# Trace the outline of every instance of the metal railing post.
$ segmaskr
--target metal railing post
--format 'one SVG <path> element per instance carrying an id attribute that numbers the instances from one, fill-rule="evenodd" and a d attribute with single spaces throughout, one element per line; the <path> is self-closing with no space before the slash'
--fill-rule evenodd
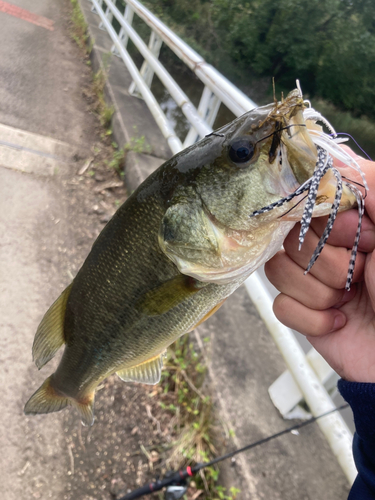
<path id="1" fill-rule="evenodd" d="M 95 14 L 98 14 L 98 12 L 94 4 L 93 5 L 91 9 L 91 12 Z M 98 3 L 101 8 L 102 6 L 103 0 L 98 0 Z M 92 0 L 91 1 L 93 4 Z"/>
<path id="2" fill-rule="evenodd" d="M 148 46 L 152 53 L 156 58 L 159 58 L 161 47 L 163 42 L 160 36 L 153 31 L 152 30 Z M 150 88 L 153 80 L 154 72 L 147 61 L 148 60 L 144 60 L 141 68 L 140 73 L 144 80 L 147 86 Z M 137 97 L 141 97 L 141 96 L 137 89 L 135 82 L 132 82 L 129 88 L 129 93 Z"/>
<path id="3" fill-rule="evenodd" d="M 109 6 L 107 6 L 105 13 L 105 15 L 109 21 L 111 24 L 113 19 L 113 14 Z M 106 31 L 106 29 L 103 23 L 104 22 L 100 22 L 99 27 L 100 30 Z"/>
<path id="4" fill-rule="evenodd" d="M 131 27 L 133 20 L 134 14 L 134 10 L 128 5 L 126 5 L 124 13 L 124 19 Z M 118 35 L 119 39 L 119 40 L 123 47 L 126 49 L 129 38 L 126 32 L 122 26 Z M 111 52 L 116 56 L 121 58 L 119 51 L 117 49 L 115 44 L 111 47 Z"/>
<path id="5" fill-rule="evenodd" d="M 198 113 L 207 124 L 211 127 L 213 127 L 217 114 L 221 104 L 221 100 L 205 85 L 198 108 Z M 192 125 L 185 139 L 184 143 L 184 147 L 187 147 L 195 143 L 200 137 L 193 125 Z"/>
<path id="6" fill-rule="evenodd" d="M 336 407 L 332 400 L 310 365 L 301 347 L 290 329 L 281 324 L 274 315 L 272 307 L 273 302 L 268 291 L 264 287 L 257 273 L 253 273 L 244 283 L 251 299 L 273 338 L 302 393 L 313 415 L 317 416 L 332 410 Z M 352 454 L 352 435 L 341 415 L 337 413 L 333 413 L 317 422 L 348 479 L 352 484 L 357 473 Z"/>
<path id="7" fill-rule="evenodd" d="M 106 0 L 108 6 L 110 6 L 114 16 L 127 33 L 129 37 L 152 69 L 158 77 L 182 111 L 190 123 L 192 123 L 202 138 L 212 132 L 212 128 L 208 126 L 206 122 L 202 119 L 197 110 L 186 95 L 152 52 L 133 28 L 124 20 L 123 16 L 114 4 L 112 0 Z M 111 38 L 118 48 L 119 44 L 118 36 L 114 31 L 112 26 L 105 17 L 104 10 L 100 9 L 99 14 L 105 25 L 111 27 L 110 34 Z M 148 88 L 137 69 L 137 75 L 142 79 L 142 85 Z M 138 88 L 144 98 L 144 91 L 140 89 L 136 79 L 134 79 Z M 127 52 L 127 60 L 133 61 Z M 157 41 L 154 42 L 157 50 Z M 182 145 L 180 140 L 181 149 Z"/>
<path id="8" fill-rule="evenodd" d="M 131 76 L 140 90 L 145 101 L 166 139 L 173 154 L 177 153 L 183 149 L 180 139 L 176 136 L 175 132 L 169 123 L 159 105 L 150 90 L 145 84 L 137 68 L 129 54 L 119 42 L 117 33 L 113 27 L 109 22 L 99 4 L 99 0 L 92 0 L 104 24 L 109 35 L 115 44 Z M 111 9 L 115 9 L 114 5 Z"/>

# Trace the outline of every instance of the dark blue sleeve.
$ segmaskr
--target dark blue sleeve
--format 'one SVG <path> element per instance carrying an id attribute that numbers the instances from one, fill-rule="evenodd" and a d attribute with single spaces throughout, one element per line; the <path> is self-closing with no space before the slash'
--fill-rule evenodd
<path id="1" fill-rule="evenodd" d="M 352 408 L 356 430 L 353 442 L 353 454 L 356 466 L 358 471 L 358 475 L 351 490 L 348 500 L 375 500 L 375 384 L 350 382 L 341 379 L 338 383 L 339 391 Z"/>

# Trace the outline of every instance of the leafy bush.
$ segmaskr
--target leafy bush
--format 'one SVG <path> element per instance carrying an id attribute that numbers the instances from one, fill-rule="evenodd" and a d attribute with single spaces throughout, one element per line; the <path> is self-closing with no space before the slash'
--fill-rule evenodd
<path id="1" fill-rule="evenodd" d="M 208 60 L 236 83 L 256 77 L 275 77 L 277 84 L 288 89 L 293 88 L 297 77 L 301 80 L 303 88 L 309 95 L 327 99 L 342 109 L 350 111 L 356 115 L 365 114 L 375 118 L 375 2 L 371 0 L 327 0 L 323 2 L 319 0 L 229 0 L 147 0 L 143 2 Z"/>

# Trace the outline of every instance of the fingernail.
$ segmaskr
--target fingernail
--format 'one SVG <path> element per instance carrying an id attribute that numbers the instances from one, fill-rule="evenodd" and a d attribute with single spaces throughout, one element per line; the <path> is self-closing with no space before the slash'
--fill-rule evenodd
<path id="1" fill-rule="evenodd" d="M 340 314 L 336 315 L 334 320 L 333 327 L 331 331 L 335 331 L 343 327 L 346 323 L 346 316 L 343 314 Z"/>

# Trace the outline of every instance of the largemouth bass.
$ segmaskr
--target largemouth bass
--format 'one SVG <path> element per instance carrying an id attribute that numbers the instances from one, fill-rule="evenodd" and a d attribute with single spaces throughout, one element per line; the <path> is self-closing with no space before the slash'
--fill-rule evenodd
<path id="1" fill-rule="evenodd" d="M 168 346 L 183 334 L 193 329 L 217 310 L 223 302 L 252 272 L 276 253 L 296 221 L 330 213 L 335 205 L 336 211 L 351 208 L 357 201 L 358 196 L 349 185 L 342 183 L 338 197 L 338 177 L 328 160 L 331 152 L 345 155 L 315 123 L 319 116 L 306 109 L 299 89 L 289 94 L 285 100 L 252 110 L 173 157 L 152 174 L 122 205 L 100 234 L 76 277 L 47 312 L 37 330 L 33 346 L 33 359 L 40 370 L 65 343 L 65 349 L 58 368 L 31 397 L 25 407 L 25 414 L 57 412 L 70 404 L 77 408 L 84 423 L 91 425 L 94 419 L 94 398 L 96 386 L 115 371 L 122 380 L 153 384 L 159 382 L 162 366 L 162 356 Z M 314 189 L 311 182 L 315 171 L 318 180 Z M 345 160 L 355 168 L 355 161 L 349 157 Z M 311 207 L 307 206 L 307 188 Z"/>

